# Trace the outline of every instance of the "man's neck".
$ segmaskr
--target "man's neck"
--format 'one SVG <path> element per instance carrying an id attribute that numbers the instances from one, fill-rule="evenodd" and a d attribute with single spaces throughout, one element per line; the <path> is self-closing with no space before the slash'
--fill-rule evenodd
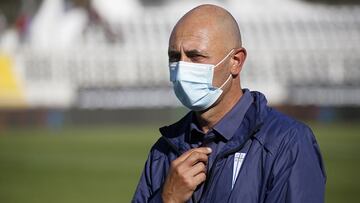
<path id="1" fill-rule="evenodd" d="M 211 108 L 205 111 L 199 112 L 195 112 L 198 123 L 203 132 L 206 133 L 228 113 L 236 104 L 239 100 L 243 94 L 241 87 L 239 92 L 238 88 L 236 91 L 230 91 L 225 95 L 224 96 L 221 101 Z"/>

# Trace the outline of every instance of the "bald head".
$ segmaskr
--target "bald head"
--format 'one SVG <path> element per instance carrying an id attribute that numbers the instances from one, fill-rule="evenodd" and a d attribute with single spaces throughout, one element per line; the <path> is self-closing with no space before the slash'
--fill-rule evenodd
<path id="1" fill-rule="evenodd" d="M 241 37 L 240 30 L 237 23 L 235 19 L 228 11 L 221 7 L 215 5 L 205 4 L 206 5 L 201 5 L 191 10 L 182 17 L 178 22 L 177 26 L 184 23 L 191 23 L 189 24 L 196 23 L 201 24 L 205 26 L 208 25 L 215 32 L 212 34 L 218 34 L 223 36 L 223 38 L 230 42 L 233 46 L 240 47 L 241 45 Z"/>
<path id="2" fill-rule="evenodd" d="M 242 46 L 240 32 L 238 25 L 236 21 L 232 15 L 226 10 L 218 6 L 205 4 L 197 7 L 191 10 L 182 17 L 175 26 L 171 34 L 169 45 L 169 49 L 177 49 L 181 48 L 181 45 L 186 45 L 187 40 L 193 40 L 198 41 L 199 49 L 215 49 L 223 53 L 223 54 L 234 48 L 238 48 Z M 184 44 L 176 44 L 175 42 L 186 43 Z"/>

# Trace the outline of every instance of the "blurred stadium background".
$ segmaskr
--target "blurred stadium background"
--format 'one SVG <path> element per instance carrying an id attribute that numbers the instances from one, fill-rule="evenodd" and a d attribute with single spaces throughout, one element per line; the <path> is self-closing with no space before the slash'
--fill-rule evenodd
<path id="1" fill-rule="evenodd" d="M 316 135 L 324 157 L 328 176 L 326 202 L 357 202 L 359 198 L 360 180 L 358 173 L 360 169 L 360 50 L 360 2 L 353 0 L 226 0 L 211 1 L 195 0 L 190 1 L 156 0 L 1 0 L 0 5 L 0 203 L 79 202 L 129 202 L 151 145 L 159 136 L 158 127 L 174 122 L 186 112 L 172 93 L 167 66 L 167 45 L 170 32 L 177 20 L 188 10 L 201 3 L 215 3 L 228 9 L 238 21 L 241 27 L 243 42 L 248 51 L 248 58 L 242 73 L 243 87 L 264 92 L 267 96 L 271 105 L 280 110 L 310 124 Z"/>

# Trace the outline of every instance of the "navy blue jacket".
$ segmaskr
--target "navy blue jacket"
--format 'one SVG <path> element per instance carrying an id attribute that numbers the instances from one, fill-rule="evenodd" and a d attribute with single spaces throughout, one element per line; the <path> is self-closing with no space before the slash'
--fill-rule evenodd
<path id="1" fill-rule="evenodd" d="M 326 178 L 325 172 L 319 148 L 311 129 L 305 125 L 293 119 L 286 116 L 267 106 L 266 98 L 260 92 L 251 92 L 254 101 L 247 111 L 234 136 L 226 144 L 216 158 L 207 176 L 200 202 L 205 203 L 231 202 L 254 203 L 319 203 L 324 202 L 324 194 Z M 133 203 L 161 202 L 161 190 L 170 166 L 170 162 L 191 148 L 183 139 L 189 131 L 190 113 L 175 124 L 161 128 L 162 137 L 155 143 L 150 152 L 132 201 Z M 247 153 L 232 189 L 232 182 L 233 166 L 234 156 L 236 152 Z M 188 202 L 192 202 L 191 198 Z"/>

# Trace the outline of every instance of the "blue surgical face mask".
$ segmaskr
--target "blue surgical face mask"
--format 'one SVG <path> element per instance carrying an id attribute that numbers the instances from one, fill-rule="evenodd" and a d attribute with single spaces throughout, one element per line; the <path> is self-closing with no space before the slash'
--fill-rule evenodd
<path id="1" fill-rule="evenodd" d="M 227 80 L 219 87 L 215 87 L 211 84 L 213 83 L 214 69 L 224 61 L 233 51 L 232 49 L 217 65 L 209 64 L 193 63 L 181 61 L 175 62 L 169 64 L 170 72 L 170 80 L 173 84 L 173 88 L 175 93 L 177 97 L 183 105 L 190 109 L 194 111 L 201 111 L 206 109 L 213 105 L 218 99 L 221 95 L 223 91 L 222 88 L 231 78 L 231 73 Z"/>

